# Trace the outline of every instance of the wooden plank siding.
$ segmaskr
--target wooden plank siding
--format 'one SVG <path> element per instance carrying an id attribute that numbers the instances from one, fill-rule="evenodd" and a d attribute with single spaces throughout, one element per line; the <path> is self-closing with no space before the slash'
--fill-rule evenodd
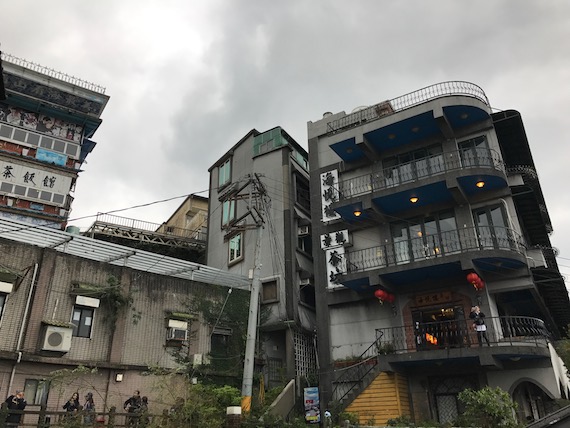
<path id="1" fill-rule="evenodd" d="M 388 419 L 395 418 L 403 415 L 410 416 L 410 402 L 407 378 L 401 374 L 395 373 L 389 373 L 381 372 L 372 382 L 346 409 L 346 411 L 357 414 L 359 419 L 359 424 L 363 425 L 386 424 Z"/>

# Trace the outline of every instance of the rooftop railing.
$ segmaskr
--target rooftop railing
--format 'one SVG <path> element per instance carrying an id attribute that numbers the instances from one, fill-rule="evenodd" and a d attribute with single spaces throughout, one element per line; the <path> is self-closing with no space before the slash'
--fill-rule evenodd
<path id="1" fill-rule="evenodd" d="M 514 230 L 506 227 L 490 226 L 480 226 L 453 230 L 404 239 L 373 247 L 364 249 L 349 251 L 345 253 L 347 269 L 349 273 L 361 272 L 369 270 L 405 264 L 425 260 L 434 259 L 470 251 L 493 250 L 509 250 L 524 255 L 526 251 L 526 245 L 522 237 Z"/>
<path id="2" fill-rule="evenodd" d="M 333 132 L 356 125 L 363 122 L 375 120 L 398 112 L 426 102 L 430 100 L 448 96 L 458 95 L 472 97 L 477 99 L 489 106 L 490 105 L 487 97 L 483 90 L 478 86 L 472 83 L 463 81 L 448 81 L 426 87 L 401 96 L 372 106 L 347 115 L 339 119 L 328 122 L 327 126 L 328 132 Z"/>
<path id="3" fill-rule="evenodd" d="M 408 162 L 385 168 L 379 171 L 339 181 L 339 200 L 344 200 L 361 195 L 413 182 L 435 176 L 444 174 L 451 171 L 472 168 L 488 168 L 505 173 L 505 167 L 499 153 L 494 150 L 481 148 L 474 149 L 470 148 L 435 154 Z"/>
<path id="4" fill-rule="evenodd" d="M 153 232 L 152 233 L 194 239 L 201 241 L 206 241 L 206 227 L 198 228 L 194 230 L 171 226 L 134 219 L 102 213 L 96 215 L 96 223 L 101 223 L 123 227 L 129 229 Z"/>
<path id="5" fill-rule="evenodd" d="M 105 94 L 106 89 L 101 86 L 55 70 L 27 60 L 5 53 L 1 53 L 1 60 L 26 68 L 71 84 L 98 93 Z"/>

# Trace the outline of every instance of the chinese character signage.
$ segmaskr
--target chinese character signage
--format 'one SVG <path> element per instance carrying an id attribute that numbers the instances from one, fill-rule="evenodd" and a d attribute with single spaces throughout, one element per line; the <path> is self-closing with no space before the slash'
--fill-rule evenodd
<path id="1" fill-rule="evenodd" d="M 322 221 L 325 222 L 340 218 L 340 215 L 332 209 L 332 203 L 339 201 L 338 182 L 338 170 L 333 170 L 320 174 L 321 182 L 322 215 Z"/>
<path id="2" fill-rule="evenodd" d="M 307 423 L 316 424 L 320 424 L 320 410 L 319 391 L 318 387 L 311 387 L 307 388 L 304 388 L 304 397 L 305 419 Z"/>
<path id="3" fill-rule="evenodd" d="M 343 230 L 321 235 L 321 249 L 325 250 L 339 246 L 343 246 L 349 243 L 349 239 L 348 230 Z"/>
<path id="4" fill-rule="evenodd" d="M 34 188 L 39 191 L 47 191 L 60 194 L 67 195 L 71 188 L 72 178 L 50 171 L 10 161 L 6 161 L 0 160 L 0 181 L 30 188 Z"/>

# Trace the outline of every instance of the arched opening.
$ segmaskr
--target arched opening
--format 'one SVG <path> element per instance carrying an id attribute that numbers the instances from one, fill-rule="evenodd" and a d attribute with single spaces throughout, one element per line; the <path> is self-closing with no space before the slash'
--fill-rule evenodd
<path id="1" fill-rule="evenodd" d="M 528 423 L 540 419 L 555 410 L 556 406 L 556 402 L 539 386 L 532 382 L 528 381 L 524 381 L 517 385 L 512 394 L 513 400 L 518 404 L 517 409 L 517 416 L 519 420 L 524 423 Z"/>

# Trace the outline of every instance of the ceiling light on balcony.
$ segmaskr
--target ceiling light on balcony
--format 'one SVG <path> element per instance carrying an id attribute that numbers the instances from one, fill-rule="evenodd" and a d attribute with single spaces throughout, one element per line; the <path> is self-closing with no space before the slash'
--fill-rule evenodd
<path id="1" fill-rule="evenodd" d="M 420 128 L 417 126 L 414 127 L 412 127 L 411 130 L 414 134 L 415 133 L 419 132 Z"/>
<path id="2" fill-rule="evenodd" d="M 410 202 L 415 204 L 416 203 L 418 202 L 419 198 L 415 196 L 411 197 L 410 198 Z"/>
<path id="3" fill-rule="evenodd" d="M 462 113 L 460 116 L 460 118 L 464 120 L 468 118 L 470 116 L 466 113 Z"/>
<path id="4" fill-rule="evenodd" d="M 362 211 L 357 209 L 357 211 L 356 209 L 353 213 L 355 217 L 360 217 L 362 213 Z"/>
<path id="5" fill-rule="evenodd" d="M 476 183 L 476 187 L 481 188 L 483 188 L 485 186 L 485 182 L 481 180 L 477 182 Z"/>
<path id="6" fill-rule="evenodd" d="M 393 140 L 396 138 L 396 135 L 392 133 L 393 134 L 389 134 L 388 136 L 388 139 Z"/>
<path id="7" fill-rule="evenodd" d="M 351 154 L 353 151 L 353 149 L 351 148 L 347 148 L 346 151 L 346 153 Z"/>

